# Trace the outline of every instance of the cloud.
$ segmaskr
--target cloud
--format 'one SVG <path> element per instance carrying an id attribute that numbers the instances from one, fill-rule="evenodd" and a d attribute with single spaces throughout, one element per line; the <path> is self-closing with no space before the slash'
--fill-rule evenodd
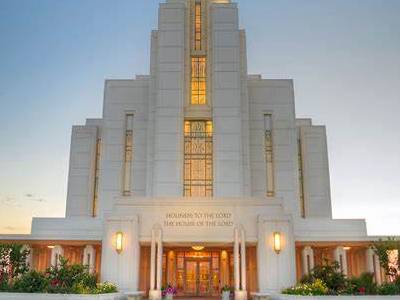
<path id="1" fill-rule="evenodd" d="M 5 226 L 4 226 L 0 228 L 1 230 L 11 232 L 19 233 L 23 232 L 27 230 L 26 228 L 22 227 L 18 226 L 20 227 L 9 225 Z"/>
<path id="2" fill-rule="evenodd" d="M 29 199 L 31 201 L 38 202 L 43 203 L 41 202 L 46 202 L 46 199 L 38 197 L 37 198 L 34 194 L 30 193 L 26 193 L 28 194 L 25 194 L 25 197 Z"/>
<path id="3" fill-rule="evenodd" d="M 24 198 L 22 199 L 18 199 L 17 197 L 8 195 L 6 196 L 0 196 L 0 204 L 10 207 L 22 207 L 24 201 L 30 201 L 38 203 L 43 203 L 48 201 L 45 198 L 39 197 L 31 193 L 26 193 Z"/>
<path id="4" fill-rule="evenodd" d="M 19 204 L 16 198 L 12 196 L 4 196 L 6 197 L 2 197 L 0 203 L 6 206 L 13 207 L 21 207 L 21 206 L 20 202 Z"/>
<path id="5" fill-rule="evenodd" d="M 3 229 L 11 231 L 15 231 L 19 229 L 16 227 L 10 226 L 6 226 L 4 227 L 3 228 Z"/>
<path id="6" fill-rule="evenodd" d="M 46 202 L 46 199 L 40 198 L 36 198 L 38 199 L 32 199 L 32 201 L 39 202 Z"/>

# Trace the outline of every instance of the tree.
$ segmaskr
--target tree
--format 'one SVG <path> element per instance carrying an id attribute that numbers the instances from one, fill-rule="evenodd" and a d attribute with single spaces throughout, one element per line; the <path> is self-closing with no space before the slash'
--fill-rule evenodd
<path id="1" fill-rule="evenodd" d="M 380 263 L 381 267 L 385 270 L 385 274 L 389 277 L 390 282 L 397 280 L 400 275 L 399 257 L 400 253 L 400 240 L 396 240 L 395 238 L 391 238 L 390 237 L 386 240 L 381 239 L 373 244 L 373 248 L 375 253 L 379 258 Z M 397 251 L 398 256 L 396 261 L 390 261 L 389 255 L 393 251 Z"/>
<path id="2" fill-rule="evenodd" d="M 13 244 L 0 244 L 0 285 L 8 284 L 22 274 L 26 273 L 29 269 L 29 265 L 27 263 L 27 258 L 30 253 L 26 248 L 25 250 L 23 245 Z"/>

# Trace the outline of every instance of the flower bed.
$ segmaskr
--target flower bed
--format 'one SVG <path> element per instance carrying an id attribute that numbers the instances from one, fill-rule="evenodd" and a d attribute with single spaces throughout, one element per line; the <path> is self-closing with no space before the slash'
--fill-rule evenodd
<path id="1" fill-rule="evenodd" d="M 0 300 L 43 300 L 41 299 L 48 300 L 127 300 L 127 298 L 124 294 L 120 293 L 115 293 L 96 295 L 82 295 L 60 294 L 48 294 L 34 293 L 36 294 L 30 293 L 4 293 L 0 292 Z"/>
<path id="2" fill-rule="evenodd" d="M 383 300 L 381 299 L 388 300 L 400 300 L 400 296 L 357 296 L 351 295 L 353 296 L 307 296 L 287 295 L 277 295 L 271 297 L 271 300 Z"/>
<path id="3" fill-rule="evenodd" d="M 26 258 L 29 253 L 29 251 L 23 249 L 22 245 L 0 245 L 0 292 L 11 293 L 31 293 L 54 294 L 90 294 L 94 295 L 114 293 L 118 292 L 116 286 L 110 283 L 97 283 L 97 276 L 88 272 L 88 267 L 80 264 L 69 264 L 67 260 L 62 257 L 59 258 L 59 265 L 49 268 L 44 272 L 40 272 L 33 270 L 29 271 L 29 267 L 26 262 Z"/>
<path id="4" fill-rule="evenodd" d="M 288 295 L 307 296 L 352 296 L 348 299 L 352 299 L 355 296 L 378 296 L 373 299 L 380 299 L 384 296 L 399 296 L 397 299 L 400 299 L 400 280 L 400 276 L 392 277 L 392 282 L 386 282 L 380 285 L 376 284 L 374 280 L 374 275 L 369 273 L 365 273 L 358 277 L 346 278 L 340 270 L 340 265 L 336 262 L 332 264 L 325 263 L 325 265 L 315 267 L 311 272 L 310 275 L 305 276 L 301 279 L 301 283 L 293 287 L 283 290 L 282 294 Z M 282 298 L 286 300 L 291 298 Z"/>

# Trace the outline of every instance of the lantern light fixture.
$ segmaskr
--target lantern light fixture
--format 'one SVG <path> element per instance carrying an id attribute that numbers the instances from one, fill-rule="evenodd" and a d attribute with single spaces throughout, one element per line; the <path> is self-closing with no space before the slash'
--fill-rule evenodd
<path id="1" fill-rule="evenodd" d="M 281 233 L 279 232 L 274 232 L 273 236 L 274 240 L 274 251 L 278 254 L 280 253 L 282 245 L 281 244 Z"/>
<path id="2" fill-rule="evenodd" d="M 120 254 L 122 252 L 123 248 L 123 233 L 121 232 L 117 232 L 116 235 L 115 245 L 117 253 Z"/>

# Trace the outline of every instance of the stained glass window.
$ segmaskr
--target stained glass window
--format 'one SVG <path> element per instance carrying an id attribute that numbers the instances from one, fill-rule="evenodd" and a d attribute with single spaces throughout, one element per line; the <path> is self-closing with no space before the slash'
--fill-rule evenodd
<path id="1" fill-rule="evenodd" d="M 206 79 L 207 81 L 206 72 L 206 57 L 192 57 L 192 65 L 191 88 L 191 104 L 196 105 L 202 105 L 206 104 Z"/>
<path id="2" fill-rule="evenodd" d="M 184 196 L 191 197 L 212 197 L 213 193 L 213 126 L 211 121 L 185 121 L 184 146 Z"/>
<path id="3" fill-rule="evenodd" d="M 201 2 L 196 2 L 195 5 L 194 27 L 194 32 L 195 30 L 194 37 L 194 50 L 201 50 L 202 38 L 202 11 Z"/>

